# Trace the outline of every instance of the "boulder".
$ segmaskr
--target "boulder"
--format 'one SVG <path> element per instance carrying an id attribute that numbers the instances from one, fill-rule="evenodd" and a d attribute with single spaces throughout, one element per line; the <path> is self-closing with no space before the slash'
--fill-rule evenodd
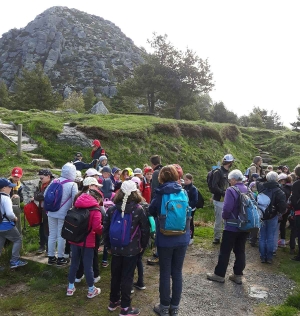
<path id="1" fill-rule="evenodd" d="M 107 109 L 102 101 L 97 102 L 94 106 L 93 106 L 89 112 L 89 113 L 94 114 L 103 114 L 101 115 L 109 114 L 109 113 L 108 109 Z"/>

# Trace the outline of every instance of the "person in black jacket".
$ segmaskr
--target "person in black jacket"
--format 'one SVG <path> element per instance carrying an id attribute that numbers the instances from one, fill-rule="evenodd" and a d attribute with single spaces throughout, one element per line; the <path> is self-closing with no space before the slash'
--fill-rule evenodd
<path id="1" fill-rule="evenodd" d="M 263 214 L 263 222 L 260 230 L 259 249 L 261 261 L 263 263 L 267 263 L 271 264 L 273 259 L 274 243 L 275 233 L 278 232 L 278 214 L 284 214 L 286 210 L 286 198 L 285 194 L 279 186 L 278 179 L 278 173 L 272 171 L 267 174 L 266 178 L 267 182 L 257 182 L 258 198 L 258 204 Z M 266 195 L 270 197 L 270 202 L 269 206 L 265 208 L 265 210 L 262 209 L 259 202 L 259 197 L 260 193 L 264 193 Z"/>
<path id="2" fill-rule="evenodd" d="M 82 153 L 81 152 L 77 152 L 75 156 L 75 160 L 74 158 L 73 163 L 75 166 L 76 170 L 81 171 L 85 169 L 93 168 L 95 167 L 97 163 L 97 159 L 95 159 L 90 163 L 86 163 L 82 161 L 83 157 Z"/>
<path id="3" fill-rule="evenodd" d="M 121 188 L 115 196 L 114 201 L 116 205 L 109 208 L 104 218 L 103 225 L 103 234 L 104 244 L 112 255 L 111 266 L 111 280 L 110 303 L 108 308 L 111 312 L 121 305 L 121 311 L 119 315 L 139 315 L 140 313 L 139 309 L 131 307 L 131 300 L 130 296 L 133 283 L 134 272 L 137 264 L 138 254 L 144 250 L 147 246 L 150 235 L 150 228 L 148 220 L 141 206 L 138 204 L 142 202 L 142 196 L 138 193 L 136 183 L 130 180 L 122 182 Z M 132 214 L 132 222 L 130 228 L 131 241 L 127 246 L 117 247 L 112 245 L 112 240 L 110 234 L 110 229 L 115 212 L 121 212 L 122 218 L 126 212 Z"/>
<path id="4" fill-rule="evenodd" d="M 219 244 L 220 242 L 222 231 L 222 211 L 224 202 L 225 190 L 229 187 L 228 176 L 229 171 L 234 161 L 234 157 L 230 154 L 226 154 L 223 158 L 222 166 L 219 168 L 213 171 L 212 177 L 212 188 L 214 209 L 215 213 L 214 236 L 213 244 Z"/>
<path id="5" fill-rule="evenodd" d="M 294 215 L 295 219 L 296 237 L 298 237 L 298 244 L 299 250 L 298 255 L 293 258 L 293 260 L 300 261 L 300 164 L 299 164 L 295 167 L 294 171 L 296 175 L 297 178 L 295 182 L 293 183 L 292 188 L 291 205 L 294 211 L 295 217 Z"/>

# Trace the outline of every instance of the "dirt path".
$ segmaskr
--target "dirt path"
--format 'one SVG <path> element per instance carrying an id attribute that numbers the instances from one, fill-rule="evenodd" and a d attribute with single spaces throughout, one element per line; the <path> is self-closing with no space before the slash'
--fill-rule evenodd
<path id="1" fill-rule="evenodd" d="M 295 283 L 282 274 L 275 273 L 273 267 L 269 265 L 260 263 L 259 259 L 258 248 L 247 247 L 247 264 L 244 274 L 244 283 L 240 286 L 228 280 L 228 275 L 232 273 L 232 269 L 234 258 L 232 254 L 229 266 L 227 271 L 226 280 L 224 284 L 213 282 L 206 279 L 206 273 L 213 271 L 218 259 L 218 249 L 217 247 L 211 251 L 205 250 L 196 245 L 189 247 L 185 260 L 184 267 L 184 276 L 182 297 L 179 315 L 192 315 L 219 316 L 254 315 L 254 306 L 262 302 L 269 305 L 276 305 L 281 304 L 294 287 Z M 158 293 L 158 275 L 159 271 L 158 267 L 149 266 L 145 266 L 145 272 L 146 276 L 145 280 L 149 280 L 147 291 L 137 294 L 145 296 L 145 301 L 149 301 L 149 295 L 145 292 L 152 293 L 152 304 L 142 309 L 143 315 L 148 308 L 149 312 L 147 315 L 152 315 L 150 311 L 155 303 L 159 302 L 158 295 L 153 295 L 153 293 Z"/>

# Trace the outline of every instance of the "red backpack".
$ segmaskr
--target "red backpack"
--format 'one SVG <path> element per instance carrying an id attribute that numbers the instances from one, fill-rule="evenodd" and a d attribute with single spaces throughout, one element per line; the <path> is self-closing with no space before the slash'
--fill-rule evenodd
<path id="1" fill-rule="evenodd" d="M 39 209 L 37 205 L 32 201 L 30 202 L 24 206 L 24 214 L 26 219 L 31 227 L 37 226 L 41 224 L 42 220 L 42 214 Z"/>

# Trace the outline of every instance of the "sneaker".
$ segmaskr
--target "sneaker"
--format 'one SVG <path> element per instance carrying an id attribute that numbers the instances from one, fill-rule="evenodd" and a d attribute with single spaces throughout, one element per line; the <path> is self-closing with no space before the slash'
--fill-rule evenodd
<path id="1" fill-rule="evenodd" d="M 54 257 L 49 256 L 48 259 L 48 265 L 52 265 L 57 263 L 57 259 L 54 255 Z"/>
<path id="2" fill-rule="evenodd" d="M 134 289 L 132 287 L 131 292 L 132 295 L 134 293 Z"/>
<path id="3" fill-rule="evenodd" d="M 180 314 L 179 313 L 179 309 L 177 308 L 170 308 L 170 315 L 173 316 Z"/>
<path id="4" fill-rule="evenodd" d="M 159 303 L 155 305 L 153 309 L 154 312 L 161 316 L 165 315 L 169 315 L 169 306 L 163 306 Z"/>
<path id="5" fill-rule="evenodd" d="M 217 275 L 213 273 L 208 273 L 207 275 L 207 279 L 213 281 L 220 282 L 218 283 L 223 283 L 225 282 L 225 278 Z"/>
<path id="6" fill-rule="evenodd" d="M 105 261 L 102 261 L 102 267 L 106 268 L 107 267 L 109 266 L 109 263 Z"/>
<path id="7" fill-rule="evenodd" d="M 39 248 L 36 252 L 36 254 L 43 254 L 45 251 L 45 247 L 41 247 L 43 246 L 39 247 Z"/>
<path id="8" fill-rule="evenodd" d="M 237 284 L 242 284 L 242 275 L 238 275 L 232 274 L 230 275 L 229 276 L 229 280 L 230 280 L 236 283 Z"/>
<path id="9" fill-rule="evenodd" d="M 220 239 L 215 238 L 212 243 L 216 245 L 219 244 L 220 244 Z"/>
<path id="10" fill-rule="evenodd" d="M 101 293 L 101 289 L 94 286 L 93 291 L 88 291 L 87 298 L 91 298 L 89 299 L 93 298 Z"/>
<path id="11" fill-rule="evenodd" d="M 154 257 L 147 259 L 147 264 L 150 265 L 158 265 L 159 263 L 159 258 L 157 257 Z"/>
<path id="12" fill-rule="evenodd" d="M 190 239 L 189 244 L 190 245 L 192 245 L 194 241 L 194 239 Z"/>
<path id="13" fill-rule="evenodd" d="M 144 284 L 141 284 L 137 282 L 132 284 L 134 285 L 133 286 L 138 289 L 141 290 L 145 290 L 146 288 Z"/>
<path id="14" fill-rule="evenodd" d="M 273 253 L 273 256 L 276 256 L 277 255 L 275 250 Z"/>
<path id="15" fill-rule="evenodd" d="M 75 283 L 79 283 L 84 279 L 84 275 L 83 274 L 81 278 L 75 278 Z"/>
<path id="16" fill-rule="evenodd" d="M 271 264 L 273 263 L 273 260 L 272 259 L 268 259 L 267 258 L 266 263 Z"/>
<path id="17" fill-rule="evenodd" d="M 261 259 L 260 257 L 261 263 L 266 263 L 266 259 L 261 257 Z"/>
<path id="18" fill-rule="evenodd" d="M 15 261 L 10 261 L 10 268 L 12 269 L 20 267 L 27 265 L 28 262 L 27 261 L 23 261 L 19 259 Z"/>
<path id="19" fill-rule="evenodd" d="M 99 276 L 95 278 L 94 279 L 94 283 L 96 283 L 100 281 L 101 277 Z"/>
<path id="20" fill-rule="evenodd" d="M 76 289 L 74 286 L 71 290 L 71 288 L 67 288 L 67 292 L 66 295 L 69 296 L 73 296 L 73 295 L 76 290 Z"/>
<path id="21" fill-rule="evenodd" d="M 140 314 L 140 310 L 136 308 L 130 307 L 126 308 L 121 308 L 121 312 L 120 312 L 119 316 L 125 315 L 132 316 L 138 315 Z"/>
<path id="22" fill-rule="evenodd" d="M 119 300 L 116 302 L 110 302 L 109 307 L 108 305 L 108 310 L 113 311 L 117 309 L 117 308 L 121 306 L 121 301 Z"/>
<path id="23" fill-rule="evenodd" d="M 65 259 L 69 259 L 70 258 L 70 254 L 66 254 L 65 252 L 64 257 Z"/>
<path id="24" fill-rule="evenodd" d="M 62 257 L 63 258 L 57 258 L 57 263 L 56 261 L 57 266 L 62 266 L 66 265 L 71 261 L 68 259 L 66 259 Z"/>

